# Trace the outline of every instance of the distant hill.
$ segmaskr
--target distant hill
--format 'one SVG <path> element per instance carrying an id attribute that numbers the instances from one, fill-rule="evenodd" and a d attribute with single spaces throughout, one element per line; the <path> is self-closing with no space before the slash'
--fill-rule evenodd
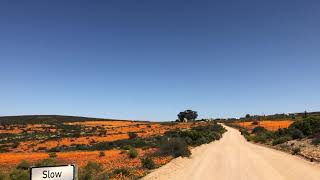
<path id="1" fill-rule="evenodd" d="M 68 122 L 72 122 L 91 121 L 131 121 L 129 120 L 110 119 L 96 118 L 87 117 L 73 116 L 53 115 L 25 115 L 21 116 L 0 116 L 0 124 L 54 124 Z"/>

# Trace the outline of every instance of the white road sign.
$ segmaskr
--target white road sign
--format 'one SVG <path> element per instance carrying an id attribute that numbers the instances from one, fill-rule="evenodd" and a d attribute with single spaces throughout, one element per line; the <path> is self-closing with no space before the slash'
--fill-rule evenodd
<path id="1" fill-rule="evenodd" d="M 31 180 L 75 180 L 75 166 L 73 165 L 67 165 L 63 166 L 45 167 L 32 167 L 31 170 Z"/>

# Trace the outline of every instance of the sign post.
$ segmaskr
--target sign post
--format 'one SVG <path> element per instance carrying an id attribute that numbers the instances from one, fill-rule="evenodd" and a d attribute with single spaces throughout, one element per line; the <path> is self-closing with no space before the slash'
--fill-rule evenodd
<path id="1" fill-rule="evenodd" d="M 76 166 L 74 165 L 65 165 L 61 166 L 55 166 L 37 167 L 32 167 L 30 171 L 30 179 L 33 180 L 77 180 Z"/>

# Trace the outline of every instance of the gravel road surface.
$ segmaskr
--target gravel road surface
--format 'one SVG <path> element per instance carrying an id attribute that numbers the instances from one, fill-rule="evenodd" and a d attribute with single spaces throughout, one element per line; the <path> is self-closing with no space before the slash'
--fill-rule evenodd
<path id="1" fill-rule="evenodd" d="M 157 169 L 142 179 L 149 180 L 166 180 L 170 179 L 175 180 L 258 180 L 320 180 L 320 164 L 312 163 L 293 155 L 258 145 L 247 142 L 240 133 L 239 131 L 229 127 L 225 127 L 229 131 L 224 134 L 222 139 L 193 149 L 191 158 L 176 158 L 169 163 Z"/>

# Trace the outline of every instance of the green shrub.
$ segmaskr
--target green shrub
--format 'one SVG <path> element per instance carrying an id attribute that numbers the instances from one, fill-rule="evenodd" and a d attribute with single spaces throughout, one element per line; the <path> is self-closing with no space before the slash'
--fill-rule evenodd
<path id="1" fill-rule="evenodd" d="M 12 144 L 12 148 L 17 148 L 18 147 L 20 143 L 19 142 L 15 142 Z"/>
<path id="2" fill-rule="evenodd" d="M 28 161 L 24 160 L 23 160 L 17 165 L 16 169 L 28 170 L 30 167 L 30 163 Z"/>
<path id="3" fill-rule="evenodd" d="M 188 146 L 184 139 L 180 138 L 172 138 L 163 140 L 162 141 L 160 144 L 160 153 L 167 155 L 171 155 L 175 157 L 179 157 L 180 156 L 185 157 L 189 157 L 191 154 L 190 149 L 189 151 Z"/>
<path id="4" fill-rule="evenodd" d="M 300 130 L 295 128 L 291 128 L 289 131 L 290 135 L 292 138 L 293 139 L 300 139 L 304 137 L 303 132 Z"/>
<path id="5" fill-rule="evenodd" d="M 125 150 L 130 150 L 132 147 L 130 145 L 126 145 L 121 148 Z"/>
<path id="6" fill-rule="evenodd" d="M 46 158 L 48 159 L 44 159 L 36 163 L 36 166 L 55 166 L 56 164 L 56 160 L 53 158 Z"/>
<path id="7" fill-rule="evenodd" d="M 257 134 L 263 133 L 267 131 L 264 127 L 260 126 L 255 127 L 252 131 L 252 133 Z"/>
<path id="8" fill-rule="evenodd" d="M 245 135 L 243 136 L 248 135 L 246 136 L 250 135 L 248 131 L 245 129 L 240 129 L 241 135 Z"/>
<path id="9" fill-rule="evenodd" d="M 94 178 L 96 179 L 94 180 L 109 180 L 110 175 L 108 175 L 110 174 L 106 172 L 102 172 Z"/>
<path id="10" fill-rule="evenodd" d="M 245 134 L 244 136 L 247 141 L 254 141 L 254 136 L 252 136 Z"/>
<path id="11" fill-rule="evenodd" d="M 272 143 L 272 145 L 275 145 L 284 143 L 290 140 L 291 140 L 291 138 L 286 136 L 282 137 L 279 137 L 281 138 L 275 139 Z"/>
<path id="12" fill-rule="evenodd" d="M 211 141 L 217 140 L 221 138 L 223 133 L 227 130 L 220 125 L 215 123 L 216 124 L 206 126 L 202 126 L 194 127 L 190 130 L 184 131 L 171 131 L 166 133 L 166 136 L 169 137 L 175 137 L 175 138 L 179 137 L 185 140 L 186 143 L 190 145 L 194 145 L 197 146 L 203 144 L 213 142 Z"/>
<path id="13" fill-rule="evenodd" d="M 120 174 L 124 176 L 126 176 L 130 175 L 130 171 L 126 168 L 121 168 L 113 170 L 113 174 Z"/>
<path id="14" fill-rule="evenodd" d="M 203 134 L 199 131 L 193 130 L 187 130 L 189 131 L 184 131 L 180 132 L 180 137 L 184 138 L 188 144 L 193 145 L 199 145 L 203 144 L 207 142 L 207 139 L 205 139 Z"/>
<path id="15" fill-rule="evenodd" d="M 14 170 L 10 173 L 10 180 L 30 180 L 29 170 L 28 172 L 28 170 L 16 169 Z"/>
<path id="16" fill-rule="evenodd" d="M 216 123 L 211 126 L 209 126 L 209 130 L 212 131 L 218 132 L 218 133 L 222 134 L 227 131 L 222 125 Z"/>
<path id="17" fill-rule="evenodd" d="M 99 157 L 101 157 L 105 156 L 105 152 L 104 151 L 100 151 L 99 153 Z"/>
<path id="18" fill-rule="evenodd" d="M 132 158 L 136 158 L 138 155 L 138 153 L 136 149 L 134 148 L 130 148 L 128 154 L 129 152 L 129 157 Z"/>
<path id="19" fill-rule="evenodd" d="M 101 176 L 101 174 L 102 170 L 103 170 L 101 165 L 97 163 L 89 161 L 86 165 L 86 166 L 81 169 L 80 172 L 79 176 L 79 180 L 94 180 L 98 179 L 97 177 Z M 102 176 L 104 176 L 103 174 Z"/>
<path id="20" fill-rule="evenodd" d="M 278 137 L 281 137 L 287 135 L 289 130 L 286 128 L 279 128 L 278 130 L 274 132 L 274 135 Z"/>
<path id="21" fill-rule="evenodd" d="M 154 169 L 155 168 L 155 164 L 153 160 L 149 157 L 145 157 L 147 158 L 142 158 L 141 161 L 143 167 L 149 169 Z"/>
<path id="22" fill-rule="evenodd" d="M 292 154 L 294 155 L 300 153 L 301 149 L 298 147 L 297 147 L 293 149 Z"/>
<path id="23" fill-rule="evenodd" d="M 128 132 L 129 139 L 134 139 L 138 137 L 137 133 L 133 132 Z"/>
<path id="24" fill-rule="evenodd" d="M 309 136 L 307 135 L 312 135 L 312 134 L 317 132 L 320 128 L 320 118 L 318 117 L 307 117 L 302 120 L 296 121 L 289 126 L 289 128 L 295 128 L 301 130 L 303 134 Z"/>
<path id="25" fill-rule="evenodd" d="M 265 133 L 261 133 L 255 136 L 252 137 L 254 138 L 252 138 L 254 142 L 266 143 L 268 138 L 266 134 Z"/>
<path id="26" fill-rule="evenodd" d="M 202 137 L 202 136 L 201 132 L 193 130 L 188 130 L 190 131 L 183 131 L 179 134 L 183 137 L 189 137 L 192 141 L 196 141 Z"/>
<path id="27" fill-rule="evenodd" d="M 318 132 L 313 135 L 312 143 L 316 145 L 319 144 L 320 144 L 320 132 Z"/>
<path id="28" fill-rule="evenodd" d="M 58 155 L 54 152 L 52 152 L 48 153 L 49 157 L 52 158 L 56 158 L 57 156 Z"/>

